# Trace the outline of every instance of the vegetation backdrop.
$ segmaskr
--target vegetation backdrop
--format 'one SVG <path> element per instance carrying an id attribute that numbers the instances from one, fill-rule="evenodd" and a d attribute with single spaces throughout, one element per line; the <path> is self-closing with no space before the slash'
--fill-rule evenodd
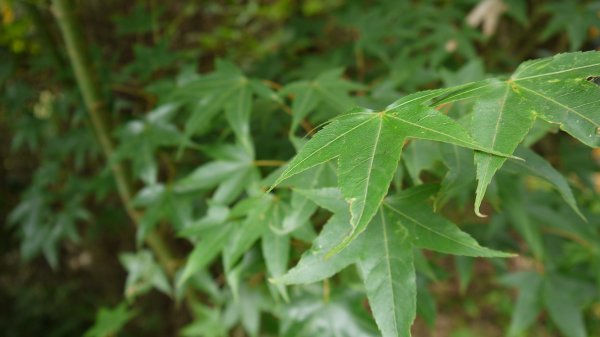
<path id="1" fill-rule="evenodd" d="M 522 336 L 600 337 L 600 51 L 600 3 L 592 1 L 508 0 L 407 1 L 279 0 L 136 1 L 0 0 L 0 229 L 0 330 L 4 336 L 251 336 L 413 336 L 417 337 Z"/>

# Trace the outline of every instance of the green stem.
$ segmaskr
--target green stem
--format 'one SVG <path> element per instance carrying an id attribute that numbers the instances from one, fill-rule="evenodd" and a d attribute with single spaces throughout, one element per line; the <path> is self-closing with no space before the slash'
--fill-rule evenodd
<path id="1" fill-rule="evenodd" d="M 104 155 L 112 171 L 120 198 L 128 214 L 136 227 L 140 225 L 141 216 L 132 205 L 132 194 L 125 170 L 120 163 L 112 160 L 114 151 L 114 147 L 107 128 L 103 118 L 105 114 L 105 106 L 97 80 L 89 59 L 86 54 L 86 49 L 80 34 L 81 28 L 76 20 L 69 0 L 52 0 L 52 9 L 62 35 L 70 62 L 75 74 L 77 84 L 82 94 L 85 105 L 89 113 L 93 128 Z M 146 242 L 156 255 L 159 262 L 170 276 L 174 276 L 176 259 L 162 238 L 154 231 L 147 236 Z"/>

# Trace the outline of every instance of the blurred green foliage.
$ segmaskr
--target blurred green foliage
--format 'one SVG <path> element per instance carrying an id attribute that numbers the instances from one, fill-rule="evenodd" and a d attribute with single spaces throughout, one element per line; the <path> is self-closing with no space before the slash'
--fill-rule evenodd
<path id="1" fill-rule="evenodd" d="M 302 286 L 281 286 L 267 280 L 285 274 L 309 248 L 331 214 L 291 188 L 336 187 L 335 168 L 330 163 L 287 181 L 276 194 L 264 195 L 286 162 L 304 145 L 315 127 L 357 105 L 379 110 L 399 98 L 419 90 L 458 85 L 512 72 L 523 61 L 569 51 L 596 49 L 600 43 L 599 3 L 594 1 L 439 1 L 277 0 L 160 2 L 155 0 L 117 1 L 77 1 L 73 3 L 104 100 L 110 136 L 118 146 L 107 164 L 92 130 L 49 1 L 0 0 L 0 218 L 3 222 L 0 244 L 0 329 L 4 336 L 379 336 L 358 270 L 351 266 L 323 282 Z M 434 201 L 436 210 L 486 246 L 519 253 L 517 258 L 486 260 L 463 257 L 451 258 L 438 253 L 414 249 L 418 294 L 413 336 L 598 336 L 600 330 L 600 151 L 575 142 L 549 123 L 537 120 L 523 144 L 517 155 L 544 160 L 535 170 L 505 165 L 491 183 L 483 207 L 489 218 L 476 218 L 471 209 L 475 188 L 473 151 L 417 139 L 408 143 L 391 186 L 398 190 L 423 183 L 442 183 L 442 191 Z M 124 164 L 136 194 L 133 202 L 142 219 L 135 229 L 117 197 L 109 166 L 113 161 Z M 175 257 L 166 266 L 143 242 L 153 232 L 159 233 Z M 466 20 L 484 2 L 502 5 L 497 12 L 488 9 L 482 20 L 495 20 L 491 34 Z M 467 127 L 470 102 L 440 108 Z M 571 190 L 586 222 L 563 200 L 564 190 Z M 548 181 L 553 174 L 564 176 L 568 185 L 556 188 Z"/>

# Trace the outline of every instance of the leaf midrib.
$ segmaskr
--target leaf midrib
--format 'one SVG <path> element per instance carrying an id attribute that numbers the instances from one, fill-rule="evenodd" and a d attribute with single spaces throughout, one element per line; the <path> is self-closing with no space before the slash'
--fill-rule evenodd
<path id="1" fill-rule="evenodd" d="M 387 279 L 389 284 L 392 297 L 393 320 L 394 331 L 398 332 L 398 325 L 396 312 L 397 312 L 395 297 L 394 285 L 393 280 L 390 261 L 391 261 L 389 250 L 389 244 L 387 232 L 387 224 L 382 210 L 381 212 L 382 230 L 384 242 L 384 247 L 385 259 L 387 272 Z"/>
<path id="2" fill-rule="evenodd" d="M 509 91 L 509 87 L 507 83 L 505 93 L 502 100 L 500 108 L 500 112 L 497 119 L 494 133 L 491 146 L 492 149 L 495 149 L 495 145 L 497 137 L 501 119 L 502 120 L 505 109 L 505 103 L 506 103 Z M 489 168 L 493 157 L 485 156 L 485 165 L 484 176 L 481 180 L 485 182 L 489 179 L 490 172 Z M 486 187 L 482 189 L 482 194 Z"/>
<path id="3" fill-rule="evenodd" d="M 452 102 L 468 100 L 473 98 L 475 97 L 479 97 L 480 95 L 471 96 L 463 97 L 460 98 L 455 100 L 452 100 L 452 98 L 460 95 L 464 95 L 464 94 L 482 89 L 487 87 L 490 86 L 498 84 L 497 82 L 491 82 L 487 81 L 489 82 L 485 84 L 465 91 L 459 91 L 441 99 L 442 103 L 436 102 L 436 103 L 432 105 L 436 107 L 438 106 Z M 471 83 L 466 83 L 469 84 Z"/>
<path id="4" fill-rule="evenodd" d="M 350 222 L 354 230 L 363 218 L 365 206 L 365 201 L 368 195 L 369 187 L 371 183 L 372 171 L 374 160 L 377 150 L 382 129 L 383 123 L 383 117 L 378 116 L 379 120 L 379 124 L 378 129 L 375 140 L 372 153 L 370 157 L 370 161 L 368 167 L 368 174 L 366 178 L 366 182 L 362 197 L 363 202 L 361 211 L 359 217 L 355 223 Z"/>
<path id="5" fill-rule="evenodd" d="M 589 65 L 566 69 L 564 70 L 547 73 L 529 76 L 521 78 L 514 78 L 510 80 L 513 82 L 520 81 L 547 76 L 550 76 L 563 73 L 575 71 L 576 70 L 588 68 L 600 65 L 600 63 L 594 63 L 596 64 L 591 64 Z"/>
<path id="6" fill-rule="evenodd" d="M 435 90 L 433 91 L 435 92 L 421 96 L 416 97 L 408 101 L 404 102 L 402 102 L 399 104 L 386 109 L 384 112 L 385 113 L 401 107 L 410 103 L 417 100 L 432 97 L 434 97 L 441 94 Z"/>
<path id="7" fill-rule="evenodd" d="M 557 105 L 565 109 L 574 113 L 579 116 L 583 119 L 588 121 L 593 125 L 597 127 L 600 126 L 598 123 L 592 120 L 588 117 L 584 115 L 583 115 L 572 108 L 547 96 L 540 93 L 539 92 L 521 85 L 517 85 L 517 88 L 518 87 L 532 93 Z"/>

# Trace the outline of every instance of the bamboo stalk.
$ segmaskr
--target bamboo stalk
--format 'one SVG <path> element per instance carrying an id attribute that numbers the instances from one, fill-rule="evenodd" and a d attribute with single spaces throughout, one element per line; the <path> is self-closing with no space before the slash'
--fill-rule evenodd
<path id="1" fill-rule="evenodd" d="M 98 82 L 89 58 L 86 54 L 86 50 L 81 34 L 81 29 L 74 15 L 70 0 L 52 0 L 52 11 L 60 29 L 70 63 L 74 71 L 77 84 L 80 90 L 94 130 L 106 160 L 109 164 L 117 187 L 118 193 L 128 215 L 136 227 L 140 225 L 141 215 L 134 208 L 132 202 L 132 194 L 125 170 L 119 162 L 113 161 L 114 146 L 111 140 L 103 117 L 106 113 L 104 102 Z M 173 254 L 162 238 L 155 232 L 151 232 L 146 239 L 146 243 L 154 252 L 159 262 L 168 274 L 173 277 L 175 273 L 176 261 Z"/>

